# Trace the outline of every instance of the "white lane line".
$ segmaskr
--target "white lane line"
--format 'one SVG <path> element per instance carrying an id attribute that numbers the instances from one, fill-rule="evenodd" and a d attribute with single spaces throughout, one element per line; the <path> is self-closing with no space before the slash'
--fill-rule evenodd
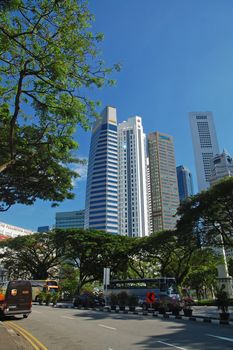
<path id="1" fill-rule="evenodd" d="M 229 338 L 225 337 L 217 336 L 209 334 L 205 334 L 208 336 L 220 339 L 221 340 L 230 341 L 228 342 L 233 342 L 233 338 Z"/>
<path id="2" fill-rule="evenodd" d="M 67 316 L 61 316 L 61 318 L 64 318 L 74 320 L 75 318 Z"/>
<path id="3" fill-rule="evenodd" d="M 116 328 L 110 327 L 102 324 L 98 324 L 98 326 L 102 327 L 113 330 L 116 330 Z"/>
<path id="4" fill-rule="evenodd" d="M 162 341 L 156 341 L 159 343 L 172 347 L 177 348 L 175 349 L 187 350 L 187 349 L 173 345 L 174 344 L 170 344 Z"/>

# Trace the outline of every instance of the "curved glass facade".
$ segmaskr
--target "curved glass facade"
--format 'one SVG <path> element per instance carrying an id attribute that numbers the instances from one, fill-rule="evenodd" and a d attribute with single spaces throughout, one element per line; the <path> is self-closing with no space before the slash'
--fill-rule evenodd
<path id="1" fill-rule="evenodd" d="M 89 156 L 86 197 L 86 205 L 85 228 L 90 228 L 102 230 L 114 234 L 118 234 L 118 174 L 117 129 L 116 109 L 108 106 L 103 111 L 100 119 L 98 119 L 93 127 L 92 134 Z"/>

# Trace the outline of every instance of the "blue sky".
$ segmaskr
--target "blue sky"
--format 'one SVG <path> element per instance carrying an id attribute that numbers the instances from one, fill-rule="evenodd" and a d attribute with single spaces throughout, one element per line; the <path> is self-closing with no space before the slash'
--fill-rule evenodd
<path id="1" fill-rule="evenodd" d="M 192 145 L 188 119 L 188 111 L 213 111 L 220 149 L 225 148 L 233 155 L 233 144 L 232 140 L 233 122 L 233 0 L 100 0 L 91 1 L 90 7 L 96 18 L 93 27 L 94 32 L 104 32 L 105 39 L 101 46 L 102 55 L 108 66 L 119 62 L 123 65 L 121 72 L 113 75 L 117 80 L 116 86 L 112 88 L 104 88 L 99 91 L 90 91 L 90 97 L 102 100 L 102 106 L 111 105 L 117 107 L 118 121 L 120 122 L 134 115 L 141 115 L 145 134 L 157 130 L 174 136 L 176 163 L 185 165 L 192 171 L 196 188 L 196 178 Z M 79 170 L 83 175 L 80 180 L 76 182 L 75 190 L 76 196 L 75 200 L 66 201 L 57 208 L 51 208 L 50 203 L 38 201 L 34 206 L 17 205 L 4 213 L 0 213 L 0 220 L 12 224 L 35 230 L 39 226 L 55 224 L 55 211 L 69 211 L 83 209 L 85 202 L 85 167 Z M 77 155 L 87 159 L 91 134 L 78 129 L 76 134 L 80 147 Z"/>

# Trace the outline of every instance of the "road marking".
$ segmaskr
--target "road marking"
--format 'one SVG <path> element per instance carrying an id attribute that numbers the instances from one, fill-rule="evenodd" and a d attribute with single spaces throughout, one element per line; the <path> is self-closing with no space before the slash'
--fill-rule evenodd
<path id="1" fill-rule="evenodd" d="M 98 324 L 98 326 L 103 327 L 109 329 L 116 330 L 116 328 L 110 327 L 102 324 Z"/>
<path id="2" fill-rule="evenodd" d="M 48 348 L 44 346 L 41 342 L 30 333 L 24 329 L 24 328 L 20 326 L 15 324 L 15 323 L 9 321 L 9 322 L 5 323 L 8 325 L 23 336 L 32 346 L 35 350 L 48 350 Z"/>
<path id="3" fill-rule="evenodd" d="M 208 336 L 216 338 L 227 341 L 232 342 L 233 342 L 233 338 L 229 338 L 225 337 L 217 336 L 209 334 L 205 334 Z"/>
<path id="4" fill-rule="evenodd" d="M 158 341 L 156 342 L 161 343 L 168 346 L 183 350 L 187 350 L 187 349 L 173 345 L 174 344 L 170 344 L 162 341 Z"/>
<path id="5" fill-rule="evenodd" d="M 61 318 L 64 318 L 74 320 L 75 318 L 68 316 L 61 316 Z"/>

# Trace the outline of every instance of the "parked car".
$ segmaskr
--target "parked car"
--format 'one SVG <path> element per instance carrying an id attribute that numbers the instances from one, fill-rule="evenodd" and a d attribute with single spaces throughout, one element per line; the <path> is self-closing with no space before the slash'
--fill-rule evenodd
<path id="1" fill-rule="evenodd" d="M 104 306 L 105 304 L 104 298 L 101 296 L 96 295 L 91 293 L 85 293 L 78 295 L 74 298 L 73 303 L 74 306 L 76 307 L 80 306 L 87 307 Z"/>

